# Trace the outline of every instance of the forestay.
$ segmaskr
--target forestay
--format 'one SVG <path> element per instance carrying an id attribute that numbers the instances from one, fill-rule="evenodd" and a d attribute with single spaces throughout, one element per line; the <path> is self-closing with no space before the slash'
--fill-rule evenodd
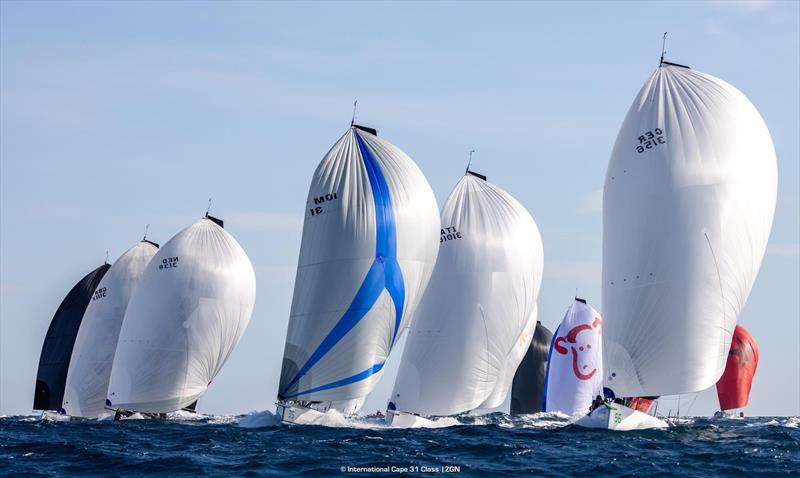
<path id="1" fill-rule="evenodd" d="M 316 169 L 308 194 L 301 247 L 279 388 L 279 398 L 290 401 L 321 402 L 347 413 L 356 412 L 379 378 L 385 362 L 400 333 L 413 315 L 431 274 L 438 250 L 437 234 L 439 222 L 435 197 L 422 172 L 404 152 L 376 135 L 374 130 L 353 125 L 334 145 Z"/>
<path id="2" fill-rule="evenodd" d="M 132 293 L 146 267 L 159 248 L 157 244 L 144 240 L 132 247 L 116 260 L 95 289 L 85 313 L 73 350 L 66 382 L 63 409 L 67 415 L 91 418 L 98 417 L 103 413 L 110 379 L 112 365 L 124 316 Z"/>
<path id="3" fill-rule="evenodd" d="M 221 220 L 207 216 L 181 231 L 163 246 L 147 266 L 130 300 L 123 323 L 112 369 L 107 405 L 113 408 L 155 413 L 175 411 L 192 404 L 203 394 L 226 361 L 244 332 L 252 314 L 256 293 L 255 273 L 246 253 L 234 238 L 223 229 Z"/>
<path id="4" fill-rule="evenodd" d="M 550 348 L 544 396 L 544 410 L 550 412 L 557 411 L 571 416 L 588 414 L 591 403 L 596 395 L 602 395 L 603 374 L 602 351 L 602 319 L 599 313 L 582 299 L 576 298 L 567 311 L 564 318 L 554 334 Z"/>
<path id="5" fill-rule="evenodd" d="M 451 415 L 478 408 L 494 408 L 504 403 L 517 368 L 531 342 L 536 324 L 538 295 L 542 276 L 543 248 L 538 228 L 528 211 L 507 192 L 475 175 L 469 173 L 454 187 L 441 212 L 440 251 L 433 275 L 411 327 L 401 361 L 389 408 L 429 416 Z"/>
<path id="6" fill-rule="evenodd" d="M 722 374 L 736 322 L 752 287 L 766 247 L 775 209 L 777 174 L 775 153 L 768 129 L 756 109 L 740 91 L 720 79 L 683 67 L 664 64 L 645 83 L 627 114 L 616 141 L 606 175 L 603 206 L 603 274 L 604 345 L 607 386 L 618 396 L 654 396 L 700 391 L 713 385 Z"/>

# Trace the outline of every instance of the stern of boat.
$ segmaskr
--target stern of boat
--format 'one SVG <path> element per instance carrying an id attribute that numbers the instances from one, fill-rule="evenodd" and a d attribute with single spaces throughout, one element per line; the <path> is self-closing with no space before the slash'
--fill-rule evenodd
<path id="1" fill-rule="evenodd" d="M 410 428 L 423 426 L 434 423 L 431 420 L 414 414 L 389 409 L 386 413 L 385 418 L 386 424 L 393 427 L 404 428 Z"/>
<path id="2" fill-rule="evenodd" d="M 587 415 L 576 421 L 575 425 L 587 428 L 602 428 L 617 431 L 624 431 L 648 429 L 658 429 L 667 428 L 668 424 L 662 420 L 650 415 L 616 403 L 612 403 L 600 406 Z"/>
<path id="3" fill-rule="evenodd" d="M 290 402 L 277 402 L 276 414 L 280 419 L 282 423 L 291 424 L 306 425 L 317 424 L 325 414 L 323 412 L 310 408 L 301 406 Z"/>

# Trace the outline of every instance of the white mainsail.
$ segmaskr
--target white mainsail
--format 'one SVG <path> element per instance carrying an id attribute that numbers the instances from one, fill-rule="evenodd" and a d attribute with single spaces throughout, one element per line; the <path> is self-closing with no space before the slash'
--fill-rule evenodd
<path id="1" fill-rule="evenodd" d="M 334 145 L 316 169 L 309 190 L 299 259 L 278 395 L 280 400 L 298 402 L 319 402 L 348 414 L 357 411 L 380 377 L 387 357 L 414 312 L 431 275 L 438 250 L 436 232 L 440 228 L 436 200 L 426 179 L 415 163 L 397 147 L 376 136 L 375 131 L 355 125 Z"/>
<path id="2" fill-rule="evenodd" d="M 124 316 L 134 289 L 148 264 L 158 250 L 158 244 L 142 240 L 122 254 L 103 277 L 94 292 L 83 318 L 72 353 L 65 389 L 63 407 L 64 413 L 71 416 L 94 418 L 99 417 L 103 412 L 111 374 L 112 365 Z"/>
<path id="3" fill-rule="evenodd" d="M 769 132 L 757 110 L 739 90 L 718 78 L 680 66 L 664 63 L 649 78 L 630 108 L 615 143 L 605 181 L 603 208 L 603 269 L 602 278 L 606 385 L 618 396 L 654 396 L 699 391 L 714 385 L 722 374 L 735 325 L 757 275 L 770 232 L 776 202 L 777 172 L 775 152 Z"/>
<path id="4" fill-rule="evenodd" d="M 112 370 L 107 403 L 112 408 L 155 413 L 175 411 L 192 404 L 203 394 L 229 357 L 245 330 L 253 311 L 256 293 L 256 282 L 254 270 L 245 252 L 235 239 L 223 228 L 220 220 L 206 216 L 180 232 L 161 247 L 145 270 L 132 296 L 123 322 Z"/>
<path id="5" fill-rule="evenodd" d="M 544 411 L 559 412 L 572 416 L 588 413 L 591 404 L 596 395 L 602 395 L 603 378 L 602 347 L 602 319 L 599 313 L 582 299 L 576 299 L 567 311 L 564 318 L 553 336 L 549 352 L 544 397 Z"/>
<path id="6" fill-rule="evenodd" d="M 459 181 L 443 207 L 441 217 L 440 253 L 430 282 L 410 329 L 388 409 L 428 416 L 452 415 L 477 408 L 492 408 L 502 404 L 508 393 L 514 374 L 532 339 L 537 317 L 537 301 L 543 270 L 543 246 L 537 226 L 528 211 L 508 193 L 471 172 Z"/>

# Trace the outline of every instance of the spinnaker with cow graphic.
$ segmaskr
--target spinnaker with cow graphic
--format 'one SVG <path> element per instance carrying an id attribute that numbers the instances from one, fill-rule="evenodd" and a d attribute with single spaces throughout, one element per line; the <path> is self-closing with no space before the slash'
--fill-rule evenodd
<path id="1" fill-rule="evenodd" d="M 409 331 L 386 416 L 387 423 L 398 426 L 414 426 L 425 423 L 430 417 L 450 416 L 480 408 L 494 408 L 504 403 L 517 368 L 532 340 L 537 320 L 537 301 L 543 272 L 543 246 L 536 223 L 526 208 L 507 192 L 487 181 L 484 176 L 468 171 L 455 187 L 442 208 L 439 254 L 431 280 Z"/>
<path id="2" fill-rule="evenodd" d="M 605 388 L 616 397 L 649 397 L 696 392 L 712 387 L 723 373 L 736 324 L 756 278 L 768 240 L 775 209 L 777 186 L 777 165 L 772 139 L 762 117 L 744 94 L 723 80 L 681 65 L 663 61 L 638 93 L 620 129 L 607 170 L 603 198 L 603 256 L 602 287 Z M 601 406 L 577 424 L 614 429 L 644 428 L 667 425 L 638 411 L 614 403 L 613 410 Z"/>
<path id="3" fill-rule="evenodd" d="M 223 220 L 207 215 L 181 231 L 160 248 L 147 265 L 132 294 L 125 313 L 112 366 L 106 406 L 120 414 L 135 412 L 162 414 L 192 407 L 206 391 L 233 351 L 250 321 L 256 299 L 256 281 L 254 269 L 247 255 L 238 242 L 224 229 Z"/>
<path id="4" fill-rule="evenodd" d="M 576 297 L 566 313 L 564 318 L 554 334 L 550 346 L 542 409 L 549 412 L 559 412 L 570 416 L 587 415 L 593 400 L 597 395 L 602 394 L 603 378 L 602 347 L 602 319 L 599 313 L 584 300 Z"/>
<path id="5" fill-rule="evenodd" d="M 415 311 L 432 273 L 439 248 L 439 217 L 435 197 L 424 175 L 411 158 L 398 148 L 378 136 L 376 130 L 353 124 L 322 159 L 313 176 L 307 199 L 301 246 L 278 393 L 278 414 L 285 423 L 313 423 L 331 408 L 349 416 L 356 413 L 381 376 L 386 360 Z"/>
<path id="6" fill-rule="evenodd" d="M 97 418 L 107 413 L 105 406 L 113 361 L 122 324 L 131 296 L 146 267 L 158 250 L 158 244 L 143 239 L 120 256 L 113 264 L 96 287 L 84 315 L 72 352 L 69 370 L 67 377 L 62 412 L 70 416 L 88 418 Z"/>

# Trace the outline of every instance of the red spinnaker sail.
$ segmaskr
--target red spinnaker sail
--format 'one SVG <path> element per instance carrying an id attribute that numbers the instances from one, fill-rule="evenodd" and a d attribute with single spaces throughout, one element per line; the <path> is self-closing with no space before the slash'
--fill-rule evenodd
<path id="1" fill-rule="evenodd" d="M 716 385 L 720 406 L 722 410 L 741 408 L 747 405 L 753 379 L 757 366 L 759 353 L 757 345 L 750 333 L 742 327 L 737 325 L 733 335 L 731 346 L 727 360 L 725 371 Z"/>
<path id="2" fill-rule="evenodd" d="M 635 410 L 640 411 L 644 413 L 649 413 L 650 409 L 654 402 L 656 397 L 633 397 L 630 403 L 629 407 Z"/>

